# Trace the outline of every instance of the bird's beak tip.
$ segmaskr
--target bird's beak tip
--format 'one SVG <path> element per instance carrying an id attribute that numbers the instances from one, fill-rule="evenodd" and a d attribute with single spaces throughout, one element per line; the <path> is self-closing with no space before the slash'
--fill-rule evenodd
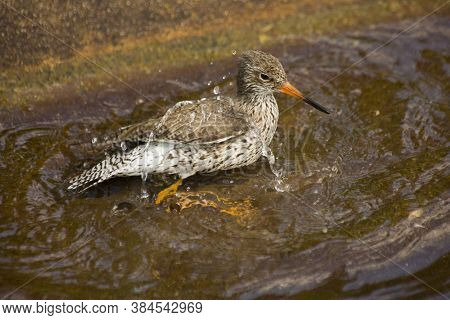
<path id="1" fill-rule="evenodd" d="M 283 83 L 279 89 L 280 92 L 284 93 L 297 98 L 301 99 L 311 106 L 324 113 L 329 114 L 330 114 L 330 111 L 325 108 L 318 103 L 309 98 L 305 96 L 297 89 L 287 81 Z"/>

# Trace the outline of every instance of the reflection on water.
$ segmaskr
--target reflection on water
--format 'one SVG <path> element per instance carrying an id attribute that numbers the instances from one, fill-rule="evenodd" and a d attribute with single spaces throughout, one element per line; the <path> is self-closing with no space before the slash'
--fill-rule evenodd
<path id="1" fill-rule="evenodd" d="M 281 110 L 280 127 L 272 147 L 285 176 L 277 182 L 265 160 L 243 170 L 194 177 L 187 180 L 178 192 L 159 207 L 141 198 L 140 178 L 117 179 L 104 183 L 82 195 L 67 193 L 65 181 L 97 160 L 100 156 L 90 142 L 94 136 L 99 140 L 122 125 L 160 114 L 165 110 L 142 102 L 129 114 L 104 119 L 102 114 L 64 122 L 21 124 L 0 131 L 0 239 L 0 275 L 3 295 L 37 275 L 35 279 L 12 295 L 17 298 L 218 298 L 294 297 L 301 298 L 403 298 L 440 297 L 438 291 L 449 294 L 450 208 L 448 182 L 450 157 L 448 140 L 450 55 L 448 43 L 449 22 L 443 18 L 433 18 L 323 87 L 319 89 L 320 82 L 332 77 L 407 26 L 403 23 L 381 26 L 359 33 L 351 33 L 331 39 L 324 38 L 299 46 L 294 39 L 283 46 L 280 55 L 292 83 L 313 93 L 313 98 L 334 109 L 332 116 L 324 116 L 300 104 L 290 108 L 295 101 L 282 97 L 278 99 Z M 152 196 L 168 183 L 164 178 L 148 177 L 146 187 Z M 206 82 L 189 98 L 196 99 L 212 94 Z M 225 79 L 216 91 L 231 95 L 230 79 Z M 414 274 L 432 287 L 425 285 L 408 273 Z M 276 191 L 280 182 L 285 192 Z"/>

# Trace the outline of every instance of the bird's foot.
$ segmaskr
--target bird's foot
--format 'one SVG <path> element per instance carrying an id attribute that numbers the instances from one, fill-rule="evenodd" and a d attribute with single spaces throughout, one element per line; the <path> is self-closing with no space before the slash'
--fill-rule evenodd
<path id="1" fill-rule="evenodd" d="M 175 183 L 159 192 L 155 200 L 155 204 L 158 205 L 165 199 L 169 196 L 174 194 L 177 192 L 178 188 L 182 183 L 183 180 L 181 179 L 175 182 Z"/>

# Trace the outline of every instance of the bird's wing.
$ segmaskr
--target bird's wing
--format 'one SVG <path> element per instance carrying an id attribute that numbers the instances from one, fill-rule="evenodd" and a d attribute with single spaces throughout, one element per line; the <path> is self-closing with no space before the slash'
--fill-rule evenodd
<path id="1" fill-rule="evenodd" d="M 96 149 L 100 149 L 112 152 L 126 148 L 129 149 L 148 141 L 149 132 L 152 132 L 154 128 L 156 123 L 158 123 L 159 119 L 149 119 L 145 121 L 140 123 L 134 124 L 120 128 L 117 132 L 109 135 L 105 137 L 104 141 L 101 142 L 95 145 Z"/>
<path id="2" fill-rule="evenodd" d="M 116 141 L 122 142 L 124 141 L 137 142 L 141 141 L 146 142 L 150 131 L 151 133 L 154 129 L 156 124 L 158 123 L 159 119 L 149 119 L 140 123 L 134 124 L 121 128 L 117 134 Z"/>
<path id="3" fill-rule="evenodd" d="M 154 130 L 156 125 L 161 119 L 148 119 L 146 121 L 126 126 L 119 129 L 114 135 L 110 137 L 111 144 L 116 146 L 122 143 L 133 144 L 133 143 L 138 144 L 147 142 L 151 136 L 151 134 Z M 193 103 L 190 101 L 180 101 L 173 106 L 173 108 L 177 108 Z"/>
<path id="4" fill-rule="evenodd" d="M 158 141 L 170 141 L 195 143 L 204 144 L 219 143 L 243 134 L 249 130 L 249 125 L 243 114 L 236 112 L 233 108 L 233 101 L 228 98 L 221 98 L 221 100 L 213 99 L 196 101 L 189 104 L 176 105 L 167 112 L 155 126 L 152 139 Z"/>
<path id="5" fill-rule="evenodd" d="M 243 134 L 249 130 L 249 126 L 243 114 L 237 112 L 233 109 L 232 100 L 228 98 L 223 98 L 220 100 L 213 99 L 196 101 L 185 101 L 178 103 L 168 110 L 162 118 L 158 119 L 150 119 L 143 122 L 127 126 L 122 128 L 101 145 L 102 148 L 111 151 L 115 151 L 119 149 L 130 149 L 138 145 L 151 141 L 166 141 L 204 144 L 218 143 Z"/>

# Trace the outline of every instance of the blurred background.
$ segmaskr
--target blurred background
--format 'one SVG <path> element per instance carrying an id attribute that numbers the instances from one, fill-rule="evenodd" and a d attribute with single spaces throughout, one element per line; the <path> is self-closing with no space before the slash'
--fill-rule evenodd
<path id="1" fill-rule="evenodd" d="M 0 293 L 3 298 L 117 298 L 191 298 L 346 298 L 369 299 L 417 298 L 446 299 L 450 292 L 450 200 L 449 181 L 450 6 L 445 0 L 303 0 L 295 1 L 193 0 L 80 1 L 44 0 L 0 0 Z M 327 117 L 287 97 L 277 97 L 280 109 L 279 129 L 272 147 L 284 176 L 277 180 L 264 160 L 246 169 L 187 179 L 179 193 L 158 207 L 141 197 L 143 185 L 139 178 L 111 180 L 81 195 L 66 192 L 66 181 L 104 156 L 97 143 L 122 126 L 160 116 L 177 101 L 221 94 L 234 95 L 237 56 L 246 49 L 261 49 L 276 55 L 285 67 L 291 83 L 334 112 Z M 151 176 L 145 185 L 145 192 L 153 196 L 168 182 Z"/>
<path id="2" fill-rule="evenodd" d="M 263 1 L 233 0 L 218 1 L 202 0 L 186 1 L 176 0 L 160 1 L 156 0 L 70 1 L 13 1 L 3 0 L 0 9 L 0 102 L 2 106 L 24 106 L 30 103 L 35 104 L 43 100 L 53 100 L 61 90 L 68 89 L 72 94 L 99 88 L 111 83 L 121 85 L 105 69 L 124 80 L 140 82 L 147 75 L 153 75 L 160 71 L 196 65 L 230 57 L 232 51 L 242 51 L 249 48 L 269 48 L 293 38 L 312 39 L 320 35 L 328 36 L 354 28 L 366 28 L 378 23 L 424 16 L 439 5 L 440 1 L 396 1 L 339 0 Z M 448 13 L 448 7 L 440 9 L 439 14 Z"/>

